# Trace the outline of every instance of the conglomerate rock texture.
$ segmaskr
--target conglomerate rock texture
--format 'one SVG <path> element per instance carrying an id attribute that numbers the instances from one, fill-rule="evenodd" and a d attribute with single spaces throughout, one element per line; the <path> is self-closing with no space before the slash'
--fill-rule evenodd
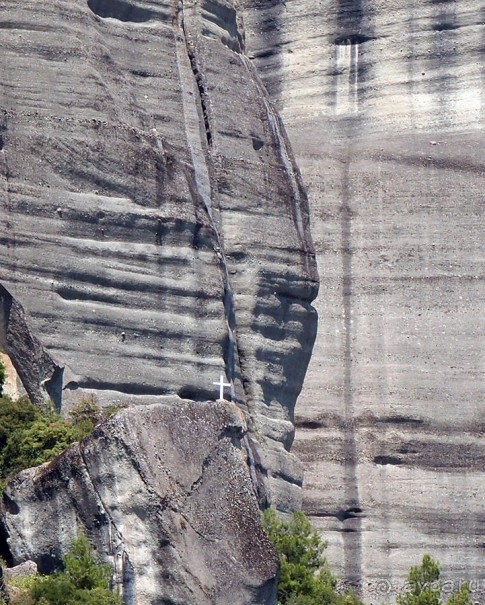
<path id="1" fill-rule="evenodd" d="M 240 15 L 230 1 L 88 0 L 54 0 L 50 2 L 0 0 L 0 201 L 2 316 L 0 347 L 9 355 L 30 397 L 41 404 L 47 397 L 66 410 L 85 395 L 94 393 L 102 403 L 146 404 L 171 395 L 202 401 L 217 395 L 213 382 L 223 372 L 231 383 L 231 399 L 250 414 L 251 430 L 246 444 L 261 480 L 261 499 L 269 498 L 268 487 L 283 511 L 297 507 L 300 501 L 301 469 L 287 450 L 293 439 L 293 408 L 302 383 L 316 331 L 316 315 L 310 304 L 317 292 L 317 273 L 308 224 L 308 205 L 284 130 L 249 59 L 244 55 L 244 32 Z M 267 442 L 259 454 L 250 442 Z"/>
<path id="2" fill-rule="evenodd" d="M 172 402 L 125 409 L 96 429 L 94 433 L 50 463 L 21 472 L 5 491 L 1 528 L 9 543 L 13 563 L 29 560 L 34 561 L 42 572 L 51 571 L 82 528 L 105 560 L 111 563 L 115 571 L 115 585 L 120 588 L 126 605 L 228 605 L 272 605 L 276 603 L 277 557 L 261 527 L 258 504 L 241 444 L 247 429 L 244 413 L 231 402 L 181 402 L 174 398 Z"/>
<path id="3" fill-rule="evenodd" d="M 22 374 L 18 354 L 30 337 L 38 353 L 26 362 L 23 383 L 32 398 L 52 397 L 65 407 L 92 391 L 103 401 L 122 400 L 143 403 L 172 394 L 203 400 L 222 369 L 233 384 L 233 398 L 253 420 L 246 447 L 252 469 L 269 469 L 269 484 L 281 509 L 289 510 L 299 502 L 298 465 L 283 449 L 291 444 L 293 409 L 312 345 L 316 321 L 310 306 L 316 284 L 305 197 L 281 122 L 256 73 L 255 66 L 285 124 L 308 191 L 322 287 L 317 302 L 320 330 L 299 408 L 296 449 L 306 468 L 305 507 L 330 541 L 329 559 L 370 598 L 392 599 L 408 568 L 426 551 L 441 560 L 446 577 L 483 581 L 484 461 L 480 340 L 480 224 L 483 198 L 484 10 L 477 0 L 268 0 L 162 3 L 155 0 L 54 0 L 48 3 L 1 0 L 0 164 L 2 324 L 1 344 Z M 267 436 L 273 445 L 255 451 L 250 442 Z M 12 318 L 23 330 L 11 330 Z"/>
<path id="4" fill-rule="evenodd" d="M 267 2 L 243 0 L 247 48 L 283 120 L 308 191 L 321 285 L 318 301 L 319 331 L 303 391 L 297 405 L 297 435 L 293 451 L 300 456 L 305 466 L 304 507 L 330 542 L 329 557 L 349 580 L 362 587 L 367 599 L 392 601 L 409 568 L 427 552 L 442 562 L 444 576 L 454 581 L 470 578 L 475 600 L 484 600 L 485 466 L 483 384 L 483 245 L 485 73 L 485 9 L 483 2 L 448 0 L 291 0 Z"/>

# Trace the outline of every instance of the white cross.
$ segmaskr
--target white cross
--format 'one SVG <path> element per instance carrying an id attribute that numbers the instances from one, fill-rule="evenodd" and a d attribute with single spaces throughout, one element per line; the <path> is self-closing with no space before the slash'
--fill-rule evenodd
<path id="1" fill-rule="evenodd" d="M 213 382 L 213 384 L 219 386 L 219 399 L 222 400 L 224 399 L 224 387 L 230 387 L 232 383 L 225 383 L 224 380 L 224 376 L 222 373 L 220 376 L 220 380 L 216 382 Z"/>

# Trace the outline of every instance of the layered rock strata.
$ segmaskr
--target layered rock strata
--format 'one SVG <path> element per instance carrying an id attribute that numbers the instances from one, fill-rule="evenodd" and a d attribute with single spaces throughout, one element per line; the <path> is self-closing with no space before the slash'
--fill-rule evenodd
<path id="1" fill-rule="evenodd" d="M 152 605 L 163 603 L 178 605 L 226 605 L 229 599 L 236 605 L 271 605 L 276 603 L 277 557 L 261 527 L 259 510 L 241 441 L 247 431 L 244 415 L 235 405 L 227 402 L 179 402 L 175 397 L 172 402 L 127 409 L 97 428 L 94 433 L 50 463 L 20 473 L 6 490 L 1 524 L 3 537 L 8 539 L 10 562 L 34 561 L 42 572 L 51 571 L 80 531 L 84 531 L 97 548 L 99 554 L 114 567 L 114 579 L 127 605 Z"/>
<path id="2" fill-rule="evenodd" d="M 304 507 L 329 541 L 329 558 L 350 581 L 361 587 L 368 601 L 391 601 L 402 587 L 407 570 L 427 551 L 442 562 L 443 574 L 456 588 L 460 580 L 471 579 L 475 601 L 484 601 L 483 549 L 484 471 L 485 460 L 483 390 L 483 276 L 484 106 L 484 15 L 481 3 L 449 1 L 291 0 L 262 3 L 245 0 L 246 46 L 285 124 L 309 194 L 312 227 L 322 287 L 316 303 L 320 319 L 316 345 L 298 408 L 296 449 L 306 468 Z"/>
<path id="3" fill-rule="evenodd" d="M 222 370 L 232 385 L 230 398 L 251 414 L 251 436 L 247 444 L 262 479 L 266 475 L 281 509 L 289 510 L 299 505 L 301 472 L 296 461 L 286 452 L 293 438 L 292 412 L 305 373 L 316 330 L 316 315 L 310 304 L 318 290 L 314 254 L 308 227 L 307 200 L 280 121 L 244 49 L 244 31 L 240 15 L 232 2 L 57 0 L 47 4 L 1 0 L 2 54 L 0 60 L 0 221 L 1 221 L 0 282 L 7 298 L 24 311 L 28 331 L 53 363 L 51 377 L 29 372 L 21 374 L 27 392 L 46 395 L 45 384 L 54 379 L 57 405 L 66 409 L 85 395 L 94 393 L 103 402 L 148 403 L 177 393 L 182 399 L 204 400 L 217 394 L 213 382 Z M 31 351 L 11 348 L 3 328 L 2 345 L 20 374 L 21 358 L 29 358 Z M 249 442 L 268 441 L 260 454 Z"/>

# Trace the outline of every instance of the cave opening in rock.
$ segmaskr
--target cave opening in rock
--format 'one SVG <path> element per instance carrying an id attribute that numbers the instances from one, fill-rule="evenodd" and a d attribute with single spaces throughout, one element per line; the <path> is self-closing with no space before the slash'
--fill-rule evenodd
<path id="1" fill-rule="evenodd" d="M 156 17 L 155 12 L 128 2 L 121 0 L 88 0 L 87 4 L 91 11 L 98 16 L 104 18 L 113 18 L 123 22 L 141 23 L 146 22 Z"/>

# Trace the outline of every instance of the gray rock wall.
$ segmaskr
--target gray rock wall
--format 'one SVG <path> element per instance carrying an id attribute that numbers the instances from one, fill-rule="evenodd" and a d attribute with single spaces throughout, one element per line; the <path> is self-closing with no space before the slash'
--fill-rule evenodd
<path id="1" fill-rule="evenodd" d="M 483 600 L 484 460 L 483 354 L 483 276 L 484 106 L 484 10 L 481 2 L 465 1 L 291 0 L 263 3 L 245 1 L 246 47 L 282 116 L 310 197 L 312 231 L 317 251 L 321 288 L 318 300 L 319 330 L 305 385 L 297 407 L 297 436 L 294 448 L 305 464 L 304 508 L 329 540 L 329 557 L 343 575 L 362 588 L 368 600 L 392 600 L 409 567 L 427 551 L 442 562 L 444 577 L 471 580 L 476 600 Z"/>
<path id="2" fill-rule="evenodd" d="M 253 453 L 255 467 L 265 474 L 282 509 L 299 506 L 301 473 L 295 459 L 285 453 L 293 438 L 293 408 L 303 380 L 316 330 L 316 315 L 310 304 L 317 292 L 318 279 L 308 224 L 307 200 L 281 124 L 251 63 L 245 57 L 242 21 L 232 2 L 126 2 L 118 0 L 58 1 L 45 4 L 2 0 L 0 79 L 0 232 L 0 283 L 25 316 L 26 328 L 56 367 L 56 404 L 66 409 L 87 394 L 95 394 L 101 402 L 148 403 L 173 394 L 199 401 L 218 396 L 213 383 L 223 372 L 232 384 L 230 397 L 251 414 L 253 443 L 269 440 L 264 454 Z M 49 376 L 26 372 L 21 376 L 27 391 L 43 401 Z M 33 355 L 29 347 L 15 349 L 7 344 L 3 347 L 20 373 L 21 360 Z M 7 342 L 5 323 L 1 342 Z"/>
<path id="3" fill-rule="evenodd" d="M 113 566 L 115 586 L 120 589 L 126 605 L 226 605 L 229 599 L 236 605 L 275 605 L 277 557 L 260 524 L 260 513 L 241 442 L 248 429 L 244 415 L 235 405 L 227 402 L 181 402 L 174 398 L 171 402 L 127 409 L 96 429 L 94 433 L 50 463 L 20 473 L 6 490 L 0 524 L 3 536 L 7 536 L 13 564 L 33 559 L 41 572 L 51 571 L 80 531 L 84 531 L 96 547 L 99 555 Z"/>

